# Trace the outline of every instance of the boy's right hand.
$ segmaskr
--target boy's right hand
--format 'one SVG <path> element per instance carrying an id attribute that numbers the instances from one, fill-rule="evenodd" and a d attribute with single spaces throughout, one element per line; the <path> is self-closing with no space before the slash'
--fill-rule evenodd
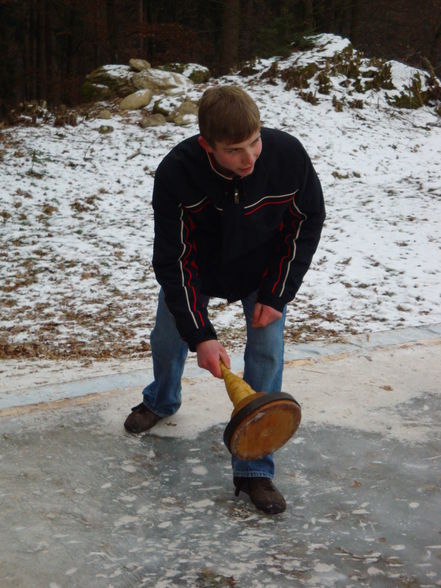
<path id="1" fill-rule="evenodd" d="M 222 374 L 220 368 L 220 360 L 230 369 L 230 359 L 223 345 L 218 340 L 208 340 L 202 342 L 197 345 L 196 349 L 198 362 L 198 366 L 209 371 L 214 376 L 218 378 L 222 378 Z"/>

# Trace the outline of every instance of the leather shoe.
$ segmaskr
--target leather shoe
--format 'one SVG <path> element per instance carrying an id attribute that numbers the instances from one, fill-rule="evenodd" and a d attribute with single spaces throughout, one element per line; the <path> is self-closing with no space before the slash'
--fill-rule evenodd
<path id="1" fill-rule="evenodd" d="M 233 481 L 236 489 L 235 494 L 237 497 L 241 491 L 249 495 L 251 502 L 259 509 L 268 514 L 277 514 L 286 510 L 286 503 L 284 498 L 269 478 L 261 477 L 234 477 Z"/>
<path id="2" fill-rule="evenodd" d="M 124 426 L 127 431 L 134 434 L 145 432 L 151 428 L 162 418 L 151 411 L 142 403 L 134 407 L 124 423 Z"/>

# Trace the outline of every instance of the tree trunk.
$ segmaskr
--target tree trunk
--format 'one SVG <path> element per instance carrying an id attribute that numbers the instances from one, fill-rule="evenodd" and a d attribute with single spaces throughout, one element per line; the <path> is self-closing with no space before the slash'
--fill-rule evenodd
<path id="1" fill-rule="evenodd" d="M 437 27 L 431 45 L 430 54 L 430 58 L 432 65 L 441 62 L 441 21 Z M 440 77 L 441 67 L 439 64 L 438 67 L 434 67 L 436 75 Z"/>
<path id="2" fill-rule="evenodd" d="M 313 0 L 304 0 L 304 27 L 307 32 L 311 32 L 314 28 L 313 7 Z"/>
<path id="3" fill-rule="evenodd" d="M 38 50 L 38 83 L 39 89 L 37 98 L 42 99 L 47 99 L 48 93 L 46 59 L 46 38 L 47 34 L 46 27 L 46 4 L 45 0 L 40 0 L 38 8 L 38 18 L 37 22 L 38 32 L 37 30 L 38 40 L 37 44 Z"/>
<path id="4" fill-rule="evenodd" d="M 350 34 L 350 38 L 353 43 L 356 44 L 358 40 L 360 23 L 360 9 L 359 0 L 352 0 L 351 13 Z"/>
<path id="5" fill-rule="evenodd" d="M 335 32 L 335 19 L 336 13 L 335 0 L 329 0 L 327 1 L 325 0 L 325 10 L 324 8 L 325 16 L 325 26 L 328 26 L 330 31 Z"/>
<path id="6" fill-rule="evenodd" d="M 31 84 L 31 95 L 27 98 L 36 98 L 38 95 L 38 79 L 39 75 L 38 68 L 38 42 L 37 44 L 38 37 L 37 12 L 38 8 L 37 4 L 37 0 L 32 0 L 31 6 L 30 25 L 30 36 L 31 56 L 30 63 L 32 64 L 30 76 Z"/>
<path id="7" fill-rule="evenodd" d="M 22 93 L 21 97 L 28 97 L 31 93 L 30 74 L 31 68 L 30 66 L 32 53 L 31 50 L 32 43 L 31 42 L 31 20 L 30 11 L 26 9 L 25 16 L 25 24 L 24 45 L 22 53 L 22 70 L 24 79 L 22 89 Z"/>
<path id="8" fill-rule="evenodd" d="M 143 0 L 138 0 L 138 24 L 139 34 L 138 47 L 139 55 L 142 57 L 144 54 L 144 36 L 143 32 L 144 14 L 144 8 L 143 4 L 144 4 Z"/>
<path id="9" fill-rule="evenodd" d="M 114 0 L 107 0 L 106 11 L 106 20 L 107 36 L 109 44 L 110 60 L 112 64 L 118 62 L 118 54 L 119 52 L 118 41 L 116 37 L 116 27 L 115 8 L 115 4 Z"/>
<path id="10" fill-rule="evenodd" d="M 228 72 L 237 65 L 239 60 L 238 52 L 239 42 L 240 20 L 240 0 L 225 0 L 222 17 L 221 47 L 220 54 L 220 67 L 222 71 Z"/>
<path id="11" fill-rule="evenodd" d="M 44 57 L 47 77 L 47 90 L 46 97 L 49 102 L 57 101 L 58 97 L 56 94 L 56 86 L 53 68 L 53 35 L 51 15 L 51 10 L 48 5 L 45 15 L 45 53 Z"/>

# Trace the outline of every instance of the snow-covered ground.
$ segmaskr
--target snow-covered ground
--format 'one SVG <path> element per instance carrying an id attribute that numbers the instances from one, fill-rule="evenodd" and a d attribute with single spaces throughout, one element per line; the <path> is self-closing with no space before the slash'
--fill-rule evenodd
<path id="1" fill-rule="evenodd" d="M 51 124 L 0 129 L 0 357 L 114 357 L 124 354 L 138 355 L 148 352 L 148 335 L 153 323 L 158 289 L 151 265 L 153 226 L 151 200 L 154 172 L 162 157 L 179 141 L 197 132 L 196 119 L 183 128 L 170 124 L 144 129 L 139 126 L 142 112 L 121 113 L 116 108 L 109 124 L 114 131 L 104 135 L 97 131 L 104 121 L 92 116 L 82 118 L 78 126 L 55 127 Z M 299 341 L 441 322 L 441 118 L 432 107 L 404 111 L 391 106 L 385 98 L 409 84 L 415 70 L 392 61 L 392 78 L 397 89 L 357 93 L 344 76 L 333 75 L 330 94 L 316 93 L 317 81 L 311 80 L 309 89 L 319 101 L 315 105 L 301 98 L 299 89 L 287 90 L 280 76 L 261 77 L 277 61 L 279 73 L 294 64 L 320 63 L 343 50 L 348 41 L 322 34 L 313 49 L 282 59 L 259 60 L 249 75 L 231 75 L 210 83 L 236 83 L 247 89 L 259 105 L 264 125 L 283 129 L 297 136 L 309 152 L 323 185 L 328 214 L 322 240 L 312 266 L 295 301 L 288 307 L 287 340 Z M 212 300 L 212 316 L 220 337 L 230 348 L 242 343 L 243 327 L 239 303 L 225 305 L 223 300 Z M 196 100 L 208 85 L 196 85 L 187 94 Z M 363 108 L 350 107 L 351 101 L 363 100 Z M 345 103 L 339 112 L 336 103 Z M 367 60 L 360 67 L 369 68 Z"/>

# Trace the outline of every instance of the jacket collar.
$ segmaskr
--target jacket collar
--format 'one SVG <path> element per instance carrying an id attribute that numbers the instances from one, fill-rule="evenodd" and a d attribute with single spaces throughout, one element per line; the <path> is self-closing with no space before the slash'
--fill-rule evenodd
<path id="1" fill-rule="evenodd" d="M 209 153 L 205 152 L 209 162 L 209 164 L 212 170 L 218 175 L 224 179 L 229 180 L 233 180 L 235 176 L 231 175 L 227 175 L 218 170 L 216 164 L 214 157 Z"/>

